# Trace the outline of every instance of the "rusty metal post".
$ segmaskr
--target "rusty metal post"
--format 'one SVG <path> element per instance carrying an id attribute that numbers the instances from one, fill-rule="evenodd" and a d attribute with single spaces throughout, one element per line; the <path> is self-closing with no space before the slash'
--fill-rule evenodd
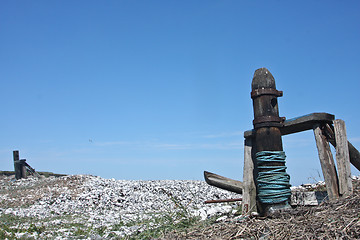
<path id="1" fill-rule="evenodd" d="M 256 152 L 258 153 L 264 151 L 283 151 L 283 148 L 280 129 L 285 118 L 280 118 L 279 115 L 278 103 L 277 98 L 282 96 L 284 92 L 276 90 L 275 80 L 271 73 L 265 68 L 260 68 L 255 71 L 252 83 L 252 88 L 251 97 L 253 101 L 254 117 L 253 123 L 255 132 L 255 138 Z M 267 215 L 272 209 L 284 208 L 281 206 L 288 206 L 287 202 L 280 202 L 282 203 L 268 204 L 260 203 L 260 210 L 263 215 Z M 275 166 L 285 166 L 285 163 L 273 161 L 261 164 L 266 167 Z M 263 171 L 259 167 L 259 172 Z"/>

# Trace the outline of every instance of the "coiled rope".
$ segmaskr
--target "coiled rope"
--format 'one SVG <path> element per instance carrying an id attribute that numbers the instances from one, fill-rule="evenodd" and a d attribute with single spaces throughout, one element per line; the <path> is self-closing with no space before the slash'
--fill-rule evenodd
<path id="1" fill-rule="evenodd" d="M 257 179 L 258 195 L 259 201 L 266 204 L 271 204 L 284 202 L 288 200 L 291 196 L 290 183 L 290 176 L 286 172 L 286 166 L 268 166 L 265 164 L 270 162 L 285 163 L 286 156 L 284 151 L 263 151 L 256 153 L 256 157 L 259 171 Z"/>

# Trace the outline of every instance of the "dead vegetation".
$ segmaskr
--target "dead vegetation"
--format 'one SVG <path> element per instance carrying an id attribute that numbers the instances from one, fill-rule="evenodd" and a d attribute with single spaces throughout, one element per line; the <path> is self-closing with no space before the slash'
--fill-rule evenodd
<path id="1" fill-rule="evenodd" d="M 162 237 L 162 239 L 278 239 L 360 239 L 360 181 L 354 181 L 354 195 L 335 201 L 325 202 L 316 207 L 298 207 L 289 211 L 280 213 L 264 219 L 248 217 L 242 218 L 220 223 L 214 223 L 208 226 L 190 229 L 186 232 L 172 232 Z"/>

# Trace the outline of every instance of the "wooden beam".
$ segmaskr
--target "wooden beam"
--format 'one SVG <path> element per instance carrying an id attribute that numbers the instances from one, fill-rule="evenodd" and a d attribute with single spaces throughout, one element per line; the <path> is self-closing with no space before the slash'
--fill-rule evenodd
<path id="1" fill-rule="evenodd" d="M 314 125 L 318 123 L 328 123 L 332 124 L 332 123 L 335 118 L 335 116 L 331 114 L 327 113 L 310 113 L 312 114 L 305 115 L 300 117 L 294 118 L 284 121 L 283 125 L 280 129 L 282 135 L 286 135 L 295 133 L 308 130 L 312 130 Z M 249 130 L 244 132 L 244 136 L 245 138 L 249 137 L 254 136 L 254 130 Z"/>
<path id="2" fill-rule="evenodd" d="M 286 135 L 299 132 L 313 129 L 314 125 L 319 123 L 323 124 L 327 124 L 328 126 L 332 125 L 335 116 L 331 114 L 327 113 L 313 113 L 311 114 L 305 115 L 297 118 L 293 118 L 285 121 L 280 129 L 282 135 Z M 348 141 L 349 154 L 350 158 L 350 163 L 356 168 L 360 171 L 360 152 Z M 332 136 L 329 140 L 332 145 L 336 147 L 335 137 L 332 129 L 329 126 L 330 132 L 327 132 Z M 247 138 L 255 136 L 253 128 L 252 130 L 248 130 L 244 132 L 244 137 Z"/>
<path id="3" fill-rule="evenodd" d="M 345 121 L 338 119 L 334 121 L 334 128 L 336 144 L 336 158 L 338 174 L 339 182 L 339 194 L 343 196 L 348 196 L 353 193 L 353 189 L 351 175 L 350 160 L 348 143 L 346 133 Z"/>
<path id="4" fill-rule="evenodd" d="M 281 130 L 282 135 L 286 135 L 304 131 L 308 130 L 312 130 L 314 125 L 321 122 L 322 123 L 332 123 L 335 117 L 334 115 L 327 113 L 313 113 L 299 117 L 290 119 L 285 121 L 283 126 Z"/>
<path id="5" fill-rule="evenodd" d="M 332 200 L 339 198 L 339 192 L 337 175 L 334 161 L 330 148 L 329 143 L 326 138 L 323 134 L 319 124 L 314 125 L 314 134 L 317 147 L 322 170 L 324 178 L 326 184 L 327 192 L 329 196 L 329 199 Z"/>
<path id="6" fill-rule="evenodd" d="M 255 176 L 253 175 L 257 175 L 255 171 L 255 162 L 253 156 L 254 149 L 253 147 L 252 138 L 246 138 L 244 142 L 244 159 L 243 182 L 243 190 L 242 213 L 243 215 L 247 215 L 251 213 L 252 212 L 256 212 L 257 210 L 256 197 L 256 191 Z"/>
<path id="7" fill-rule="evenodd" d="M 360 154 L 358 150 L 349 142 L 348 143 L 350 159 L 350 163 L 360 171 Z"/>
<path id="8" fill-rule="evenodd" d="M 240 181 L 235 180 L 218 175 L 210 172 L 204 171 L 204 177 L 206 182 L 210 185 L 223 189 L 233 192 L 241 194 L 243 191 L 243 183 Z"/>

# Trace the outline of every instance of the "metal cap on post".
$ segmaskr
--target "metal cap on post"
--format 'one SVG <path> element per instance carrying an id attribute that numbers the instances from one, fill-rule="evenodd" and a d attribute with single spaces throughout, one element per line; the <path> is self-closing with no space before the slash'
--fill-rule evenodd
<path id="1" fill-rule="evenodd" d="M 280 128 L 284 119 L 279 117 L 278 103 L 277 98 L 283 95 L 283 91 L 277 91 L 276 89 L 275 80 L 271 73 L 265 68 L 261 68 L 256 70 L 252 82 L 252 88 L 251 97 L 253 100 L 254 118 L 253 123 L 255 132 L 257 151 L 276 150 L 281 151 L 283 150 L 281 136 Z"/>
<path id="2" fill-rule="evenodd" d="M 286 174 L 285 159 L 282 142 L 280 128 L 283 124 L 284 118 L 280 118 L 277 98 L 282 96 L 284 92 L 276 90 L 275 79 L 267 68 L 260 68 L 255 71 L 252 83 L 252 88 L 251 97 L 253 101 L 254 117 L 253 126 L 254 124 L 256 152 L 256 159 L 258 167 L 258 175 L 256 181 L 258 194 L 257 195 L 261 206 L 260 210 L 263 215 L 269 214 L 272 210 L 288 206 L 289 192 L 291 195 L 289 181 L 289 175 Z"/>

